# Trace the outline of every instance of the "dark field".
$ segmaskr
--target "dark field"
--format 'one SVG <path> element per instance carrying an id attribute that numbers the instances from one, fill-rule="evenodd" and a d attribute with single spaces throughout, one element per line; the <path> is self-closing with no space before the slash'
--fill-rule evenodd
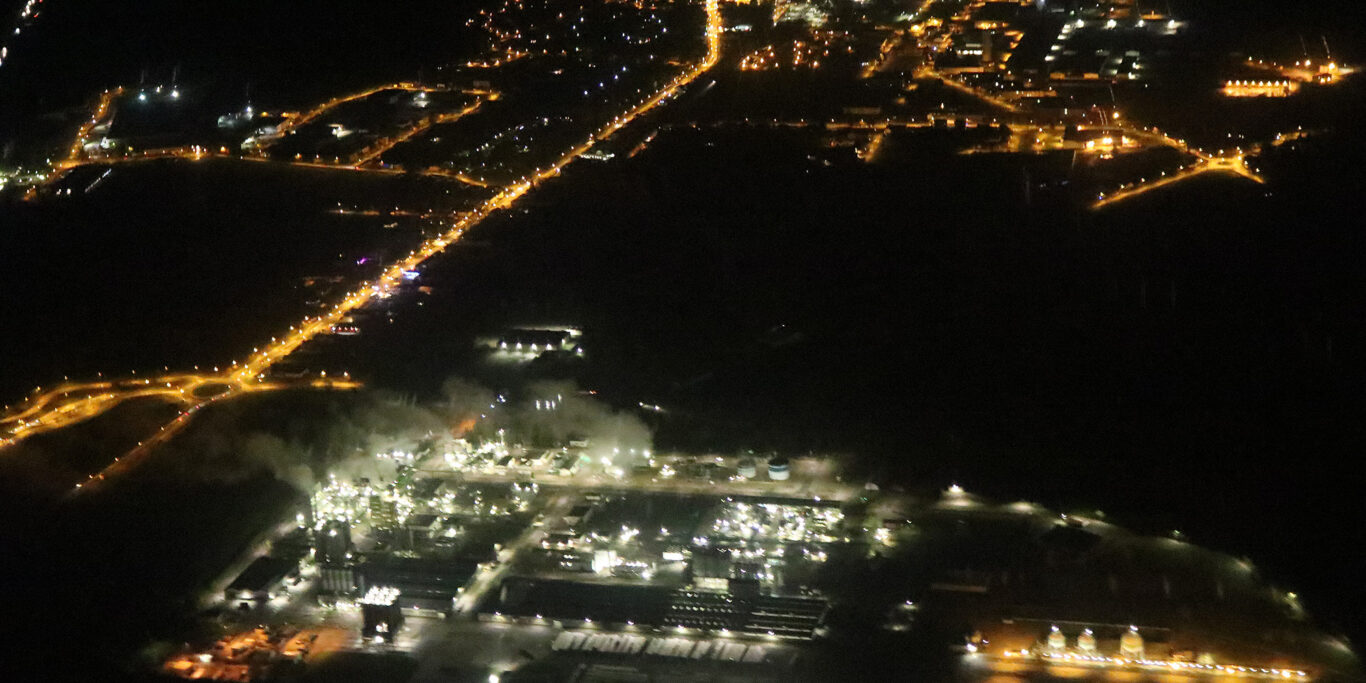
<path id="1" fill-rule="evenodd" d="M 100 181 L 107 167 L 82 168 L 61 183 L 74 193 L 34 205 L 17 203 L 2 205 L 6 248 L 0 252 L 0 316 L 0 392 L 10 404 L 37 385 L 50 386 L 64 377 L 93 378 L 97 372 L 113 375 L 229 363 L 318 309 L 306 302 L 340 295 L 304 281 L 308 276 L 340 277 L 347 283 L 373 276 L 380 264 L 408 251 L 433 224 L 412 216 L 364 216 L 331 214 L 336 208 L 420 211 L 464 207 L 474 196 L 467 187 L 447 181 L 275 167 L 246 162 L 146 163 L 119 166 Z"/>
<path id="2" fill-rule="evenodd" d="M 36 135 L 58 134 L 70 110 L 85 107 L 100 90 L 117 85 L 169 84 L 175 75 L 181 88 L 210 95 L 224 113 L 239 110 L 250 97 L 258 106 L 302 108 L 337 94 L 384 82 L 439 76 L 437 66 L 474 56 L 482 46 L 465 23 L 476 3 L 412 2 L 396 5 L 349 3 L 321 7 L 310 3 L 253 1 L 224 6 L 163 0 L 130 4 L 106 1 L 74 3 L 48 0 L 37 25 L 21 36 L 0 76 L 0 140 L 22 135 L 23 144 L 16 154 L 25 154 Z"/>

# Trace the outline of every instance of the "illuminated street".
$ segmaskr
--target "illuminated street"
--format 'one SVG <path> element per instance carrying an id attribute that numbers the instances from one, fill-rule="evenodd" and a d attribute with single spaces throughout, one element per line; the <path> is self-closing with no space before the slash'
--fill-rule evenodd
<path id="1" fill-rule="evenodd" d="M 226 389 L 210 400 L 219 400 L 241 391 L 255 391 L 274 387 L 263 382 L 265 372 L 311 339 L 327 331 L 373 297 L 385 295 L 401 281 L 405 272 L 412 270 L 459 239 L 488 214 L 510 207 L 538 183 L 557 176 L 561 169 L 634 120 L 669 99 L 719 61 L 721 21 L 717 0 L 707 0 L 706 55 L 702 61 L 672 79 L 668 85 L 631 109 L 615 117 L 606 127 L 592 133 L 587 140 L 562 155 L 555 163 L 519 183 L 503 189 L 475 210 L 459 217 L 445 234 L 427 241 L 406 258 L 388 266 L 380 277 L 347 295 L 326 314 L 306 318 L 283 335 L 219 375 L 165 376 L 144 380 L 144 387 L 68 386 L 46 393 L 13 414 L 0 417 L 0 426 L 9 432 L 0 444 L 1 448 L 38 432 L 56 429 L 93 417 L 129 398 L 153 395 L 184 399 L 202 385 L 223 385 Z M 359 99 L 384 89 L 416 89 L 410 84 L 392 84 L 333 100 L 289 121 L 296 127 L 344 102 Z M 117 461 L 104 471 L 90 476 L 92 480 L 101 480 L 129 466 Z M 120 388 L 94 396 L 85 395 L 72 402 L 67 394 L 100 388 Z M 203 403 L 193 403 L 190 409 L 168 427 L 174 428 Z M 92 120 L 100 119 L 111 95 L 106 95 Z M 320 378 L 325 386 L 331 386 L 333 381 Z M 72 156 L 79 150 L 80 137 Z M 465 110 L 453 118 L 467 114 Z M 55 400 L 60 392 L 63 400 Z"/>

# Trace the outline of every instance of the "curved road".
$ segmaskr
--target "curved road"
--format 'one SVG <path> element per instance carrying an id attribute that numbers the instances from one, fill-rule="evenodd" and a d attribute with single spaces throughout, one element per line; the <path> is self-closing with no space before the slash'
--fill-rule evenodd
<path id="1" fill-rule="evenodd" d="M 705 56 L 653 94 L 599 128 L 549 166 L 506 187 L 473 210 L 461 215 L 448 231 L 421 244 L 406 257 L 390 265 L 376 281 L 363 283 L 325 314 L 306 317 L 286 333 L 220 374 L 173 374 L 133 381 L 67 384 L 37 396 L 0 417 L 0 449 L 33 435 L 72 425 L 102 413 L 128 399 L 143 396 L 163 396 L 190 406 L 177 418 L 161 429 L 155 437 L 91 477 L 85 486 L 130 468 L 140 456 L 184 426 L 196 410 L 212 402 L 244 393 L 298 385 L 265 382 L 266 371 L 318 335 L 330 331 L 333 325 L 374 297 L 391 293 L 403 280 L 403 275 L 461 238 L 467 230 L 498 210 L 509 208 L 538 183 L 557 176 L 564 167 L 642 115 L 677 95 L 679 91 L 717 64 L 720 58 L 722 23 L 717 0 L 706 0 Z M 354 99 L 355 95 L 330 101 L 297 119 L 304 121 L 343 101 Z M 322 387 L 351 388 L 355 383 L 319 378 Z M 211 396 L 196 396 L 195 392 L 220 383 L 225 388 Z M 114 94 L 107 92 L 93 121 L 98 121 Z"/>

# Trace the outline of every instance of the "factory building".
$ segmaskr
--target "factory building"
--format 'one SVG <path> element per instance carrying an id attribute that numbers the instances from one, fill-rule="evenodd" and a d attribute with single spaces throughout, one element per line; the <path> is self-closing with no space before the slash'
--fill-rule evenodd
<path id="1" fill-rule="evenodd" d="M 497 618 L 510 616 L 571 622 L 679 629 L 688 629 L 790 639 L 809 639 L 823 622 L 829 603 L 822 597 L 804 596 L 738 595 L 728 591 L 708 591 L 637 585 L 583 583 L 571 581 L 514 577 L 503 582 L 495 612 Z"/>
<path id="2" fill-rule="evenodd" d="M 225 590 L 225 600 L 229 602 L 262 602 L 272 599 L 284 591 L 285 580 L 291 576 L 297 576 L 298 563 L 284 558 L 266 556 L 255 559 Z"/>
<path id="3" fill-rule="evenodd" d="M 336 521 L 329 521 L 315 533 L 315 559 L 320 564 L 344 564 L 350 559 L 352 544 L 350 526 L 344 522 Z"/>
<path id="4" fill-rule="evenodd" d="M 351 566 L 343 565 L 319 565 L 319 582 L 318 586 L 320 593 L 331 595 L 348 595 L 354 593 L 358 588 L 358 583 L 355 571 Z"/>
<path id="5" fill-rule="evenodd" d="M 351 561 L 352 552 L 351 531 L 350 526 L 344 522 L 330 520 L 315 532 L 315 552 L 314 557 L 319 570 L 319 582 L 318 587 L 321 593 L 331 595 L 350 595 L 358 589 L 357 579 Z"/>
<path id="6" fill-rule="evenodd" d="M 581 331 L 573 328 L 518 328 L 502 333 L 494 342 L 494 348 L 500 352 L 511 353 L 536 354 L 559 351 L 567 352 L 580 350 Z"/>
<path id="7" fill-rule="evenodd" d="M 372 586 L 359 602 L 362 612 L 362 638 L 392 643 L 403 624 L 404 618 L 398 600 L 402 592 L 395 587 Z"/>
<path id="8" fill-rule="evenodd" d="M 355 566 L 360 589 L 367 593 L 379 586 L 397 589 L 402 596 L 401 608 L 433 610 L 445 612 L 451 609 L 453 600 L 463 591 L 465 585 L 478 569 L 478 563 L 472 560 L 403 557 L 391 555 L 366 556 Z"/>

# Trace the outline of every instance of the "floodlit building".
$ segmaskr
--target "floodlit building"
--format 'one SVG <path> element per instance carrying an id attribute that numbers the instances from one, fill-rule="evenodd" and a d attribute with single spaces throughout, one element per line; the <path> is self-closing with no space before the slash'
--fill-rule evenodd
<path id="1" fill-rule="evenodd" d="M 352 566 L 345 565 L 319 565 L 319 579 L 318 588 L 320 593 L 334 595 L 348 595 L 354 593 L 358 587 L 356 574 Z"/>
<path id="2" fill-rule="evenodd" d="M 1091 628 L 1086 628 L 1077 638 L 1077 648 L 1085 653 L 1094 653 L 1097 649 L 1096 639 Z"/>
<path id="3" fill-rule="evenodd" d="M 1288 97 L 1299 90 L 1299 83 L 1288 79 L 1279 80 L 1247 80 L 1227 81 L 1222 89 L 1222 93 L 1229 97 Z"/>
<path id="4" fill-rule="evenodd" d="M 1144 640 L 1135 626 L 1129 626 L 1131 627 L 1120 636 L 1120 654 L 1125 657 L 1133 659 L 1144 659 Z"/>
<path id="5" fill-rule="evenodd" d="M 344 522 L 333 520 L 325 523 L 315 533 L 315 541 L 314 558 L 319 569 L 319 579 L 318 588 L 323 594 L 338 595 L 350 595 L 357 590 L 357 580 L 351 561 L 352 542 L 350 525 Z"/>
<path id="6" fill-rule="evenodd" d="M 1049 634 L 1047 638 L 1047 647 L 1051 650 L 1055 650 L 1059 651 L 1066 648 L 1066 637 L 1057 626 L 1052 626 Z"/>
<path id="7" fill-rule="evenodd" d="M 272 599 L 283 592 L 285 579 L 298 571 L 298 563 L 282 558 L 266 556 L 255 559 L 225 590 L 225 599 L 230 602 L 262 602 Z"/>
<path id="8" fill-rule="evenodd" d="M 511 617 L 599 625 L 613 625 L 686 630 L 694 636 L 701 632 L 799 640 L 809 639 L 825 620 L 829 601 L 819 596 L 738 595 L 725 590 L 671 589 L 666 587 L 584 582 L 513 577 L 502 583 L 494 619 Z"/>
<path id="9" fill-rule="evenodd" d="M 498 351 L 510 353 L 537 354 L 556 351 L 573 351 L 577 349 L 582 335 L 581 331 L 571 328 L 517 328 L 498 336 L 495 345 Z"/>
<path id="10" fill-rule="evenodd" d="M 446 611 L 452 608 L 452 602 L 463 590 L 465 585 L 478 569 L 478 562 L 465 559 L 443 559 L 406 557 L 395 555 L 369 555 L 355 567 L 361 589 L 367 594 L 378 588 L 391 588 L 400 592 L 402 606 L 406 608 Z"/>
<path id="11" fill-rule="evenodd" d="M 398 600 L 401 593 L 398 588 L 377 585 L 370 588 L 359 602 L 362 612 L 362 637 L 379 641 L 393 642 L 403 623 L 404 618 Z"/>

